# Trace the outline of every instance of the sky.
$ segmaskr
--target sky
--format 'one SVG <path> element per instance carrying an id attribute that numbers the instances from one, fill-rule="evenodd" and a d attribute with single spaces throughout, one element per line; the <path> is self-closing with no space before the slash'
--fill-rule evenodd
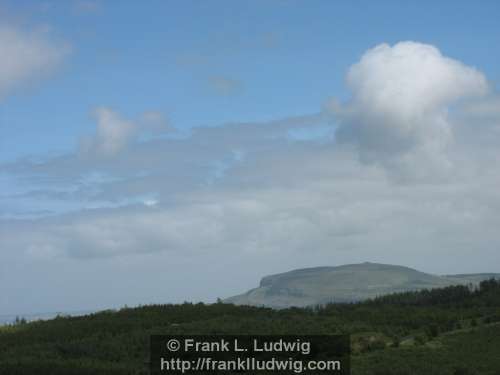
<path id="1" fill-rule="evenodd" d="M 86 0 L 54 1 L 3 1 L 0 5 L 0 314 L 101 309 L 141 304 L 192 301 L 210 302 L 256 287 L 262 276 L 298 268 L 370 261 L 404 265 L 435 274 L 500 272 L 500 188 L 500 97 L 498 93 L 500 74 L 500 3 L 496 1 L 297 1 L 292 0 L 240 1 L 120 1 Z"/>

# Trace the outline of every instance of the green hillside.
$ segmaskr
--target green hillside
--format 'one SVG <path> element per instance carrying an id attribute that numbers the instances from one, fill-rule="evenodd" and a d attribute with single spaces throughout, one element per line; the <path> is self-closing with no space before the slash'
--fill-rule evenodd
<path id="1" fill-rule="evenodd" d="M 411 345 L 381 350 L 355 357 L 355 375 L 412 375 L 416 374 L 437 375 L 473 375 L 477 374 L 500 375 L 500 357 L 499 353 L 500 343 L 500 324 L 496 323 L 471 329 L 460 330 L 444 334 L 442 336 L 417 346 Z"/>
<path id="2" fill-rule="evenodd" d="M 372 263 L 364 263 L 330 267 L 320 267 L 294 270 L 289 272 L 264 277 L 260 282 L 260 286 L 243 294 L 226 299 L 226 302 L 241 305 L 264 306 L 276 308 L 299 307 L 336 302 L 350 302 L 368 299 L 387 294 L 443 287 L 452 285 L 472 283 L 476 284 L 485 279 L 496 276 L 493 274 L 438 276 L 425 273 L 406 267 Z"/>
<path id="3" fill-rule="evenodd" d="M 181 305 L 155 305 L 109 311 L 78 317 L 60 317 L 53 320 L 19 324 L 0 328 L 0 375 L 17 375 L 148 374 L 147 363 L 149 356 L 149 335 L 157 334 L 351 334 L 353 375 L 432 374 L 447 375 L 500 375 L 500 356 L 495 355 L 500 347 L 500 281 L 490 280 L 481 283 L 479 288 L 472 290 L 464 285 L 392 295 L 356 304 L 332 304 L 317 308 L 274 309 L 218 303 L 210 305 L 185 303 Z"/>

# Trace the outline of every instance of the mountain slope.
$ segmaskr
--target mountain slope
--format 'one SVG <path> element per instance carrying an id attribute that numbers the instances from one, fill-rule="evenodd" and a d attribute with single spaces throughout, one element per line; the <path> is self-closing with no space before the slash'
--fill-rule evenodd
<path id="1" fill-rule="evenodd" d="M 495 274 L 458 275 L 440 276 L 424 273 L 407 267 L 373 263 L 364 263 L 346 265 L 335 267 L 321 267 L 301 269 L 264 277 L 260 282 L 260 286 L 243 294 L 228 298 L 225 302 L 240 305 L 269 306 L 274 308 L 299 307 L 336 302 L 350 302 L 364 300 L 386 294 L 443 287 L 451 285 L 475 283 L 490 277 Z"/>

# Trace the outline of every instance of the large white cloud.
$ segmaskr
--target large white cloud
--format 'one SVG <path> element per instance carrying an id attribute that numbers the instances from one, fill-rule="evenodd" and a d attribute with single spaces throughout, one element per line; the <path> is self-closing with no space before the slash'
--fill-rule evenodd
<path id="1" fill-rule="evenodd" d="M 60 63 L 69 50 L 68 45 L 55 42 L 48 37 L 47 33 L 42 31 L 34 32 L 27 32 L 10 26 L 0 25 L 0 99 L 21 85 L 41 77 L 49 72 Z"/>
<path id="2" fill-rule="evenodd" d="M 413 42 L 402 42 L 392 46 L 381 44 L 369 50 L 362 56 L 361 60 L 350 68 L 347 77 L 347 84 L 352 93 L 352 98 L 345 105 L 334 101 L 329 106 L 340 121 L 340 128 L 337 135 L 338 141 L 357 145 L 362 160 L 366 162 L 379 163 L 407 176 L 414 172 L 414 177 L 427 177 L 434 172 L 443 173 L 451 165 L 445 150 L 453 140 L 453 127 L 448 118 L 448 112 L 451 105 L 459 100 L 484 95 L 490 90 L 485 76 L 479 71 L 460 62 L 444 56 L 434 46 Z"/>

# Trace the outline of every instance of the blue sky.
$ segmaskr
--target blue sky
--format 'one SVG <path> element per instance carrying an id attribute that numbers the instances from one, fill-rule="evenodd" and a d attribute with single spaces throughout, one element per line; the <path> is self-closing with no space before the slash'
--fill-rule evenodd
<path id="1" fill-rule="evenodd" d="M 2 134 L 1 160 L 9 160 L 29 154 L 67 150 L 75 146 L 75 138 L 92 131 L 92 121 L 89 115 L 94 107 L 104 105 L 113 107 L 130 116 L 152 109 L 166 112 L 176 128 L 222 124 L 231 121 L 261 121 L 318 111 L 322 103 L 332 96 L 341 97 L 345 95 L 344 76 L 349 66 L 368 48 L 382 42 L 393 43 L 403 40 L 414 40 L 438 46 L 443 53 L 482 70 L 493 83 L 497 84 L 499 75 L 499 50 L 493 47 L 500 44 L 498 25 L 499 4 L 495 1 L 482 1 L 480 6 L 472 1 L 411 2 L 389 1 L 378 2 L 366 1 L 339 2 L 313 1 L 307 5 L 298 1 L 220 1 L 208 2 L 186 1 L 151 1 L 140 5 L 136 1 L 80 2 L 6 1 L 4 5 L 8 19 L 29 29 L 49 27 L 53 37 L 71 46 L 71 51 L 58 71 L 52 74 L 51 79 L 16 92 L 3 103 L 1 108 Z M 242 87 L 227 94 L 218 92 L 211 81 L 218 78 L 236 82 Z"/>
<path id="2" fill-rule="evenodd" d="M 95 309 L 156 302 L 207 301 L 236 294 L 255 286 L 261 276 L 297 268 L 369 261 L 404 265 L 435 273 L 500 272 L 497 229 L 500 224 L 500 173 L 500 97 L 497 92 L 500 73 L 500 3 L 496 1 L 127 1 L 74 0 L 70 1 L 7 1 L 0 2 L 0 236 L 0 313 Z"/>

